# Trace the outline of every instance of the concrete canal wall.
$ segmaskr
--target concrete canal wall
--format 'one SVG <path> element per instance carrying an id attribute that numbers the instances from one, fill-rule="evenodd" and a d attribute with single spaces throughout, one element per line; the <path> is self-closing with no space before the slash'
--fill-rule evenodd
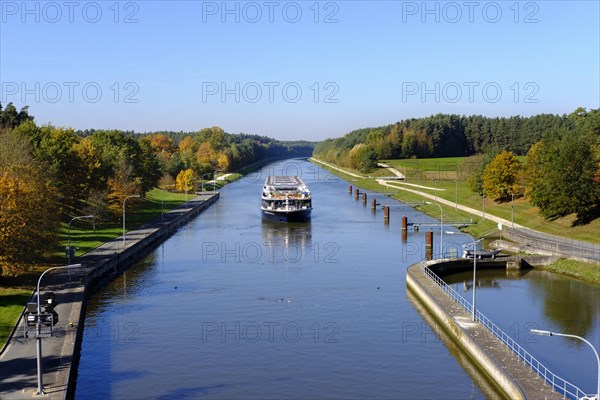
<path id="1" fill-rule="evenodd" d="M 472 315 L 441 288 L 423 269 L 427 268 L 440 275 L 467 270 L 472 270 L 472 260 L 458 259 L 456 260 L 437 260 L 411 265 L 407 270 L 406 280 L 408 289 L 449 334 L 464 352 L 468 355 L 495 386 L 509 399 L 562 399 L 563 397 L 557 393 L 526 365 L 505 345 L 498 339 L 481 323 L 472 321 Z M 506 261 L 491 260 L 477 263 L 478 268 L 502 268 L 506 266 Z M 531 258 L 525 263 L 533 265 L 539 263 L 535 258 Z"/>
<path id="2" fill-rule="evenodd" d="M 118 238 L 116 249 L 113 241 L 75 261 L 83 264 L 86 270 L 85 279 L 85 286 L 82 301 L 74 305 L 71 315 L 78 321 L 73 350 L 73 361 L 69 367 L 69 371 L 65 399 L 74 399 L 77 372 L 84 326 L 87 301 L 94 288 L 103 283 L 111 280 L 122 271 L 128 268 L 134 263 L 147 255 L 159 245 L 178 230 L 182 226 L 188 223 L 218 200 L 220 194 L 216 191 L 215 194 L 199 196 L 189 201 L 165 214 L 164 221 L 149 223 L 134 231 L 126 232 L 126 247 L 122 248 L 122 239 Z"/>
<path id="3" fill-rule="evenodd" d="M 81 268 L 72 269 L 73 286 L 68 284 L 68 274 L 64 271 L 51 274 L 44 280 L 41 292 L 51 291 L 55 293 L 57 302 L 56 310 L 59 316 L 59 324 L 55 325 L 53 337 L 42 339 L 43 349 L 43 385 L 46 393 L 42 398 L 56 400 L 70 399 L 74 397 L 77 372 L 83 333 L 87 300 L 96 287 L 113 279 L 116 275 L 147 255 L 178 229 L 190 221 L 217 201 L 219 197 L 219 192 L 199 196 L 164 214 L 164 218 L 147 224 L 135 230 L 127 232 L 125 241 L 120 237 L 106 243 L 83 256 L 73 260 L 73 264 L 82 264 Z M 23 314 L 0 356 L 0 400 L 29 399 L 35 396 L 37 385 L 36 352 L 36 339 L 33 334 L 24 335 L 25 330 Z"/>

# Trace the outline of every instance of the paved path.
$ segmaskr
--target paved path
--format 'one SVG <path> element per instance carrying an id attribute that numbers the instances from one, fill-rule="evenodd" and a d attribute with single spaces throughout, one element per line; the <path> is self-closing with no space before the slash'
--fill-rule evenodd
<path id="1" fill-rule="evenodd" d="M 511 224 L 511 221 L 498 217 L 485 212 L 485 218 L 503 225 L 503 233 L 509 239 L 521 245 L 524 251 L 535 254 L 549 254 L 569 258 L 573 258 L 582 261 L 600 264 L 600 245 L 588 242 L 560 237 L 531 229 L 517 223 Z M 402 183 L 378 179 L 377 182 L 384 187 L 398 189 L 413 193 L 451 207 L 456 207 L 461 210 L 483 218 L 483 211 L 464 206 L 448 200 L 443 199 L 439 197 L 419 191 L 402 187 Z"/>
<path id="2" fill-rule="evenodd" d="M 341 172 L 348 175 L 359 178 L 367 179 L 369 177 L 367 177 L 350 172 L 347 171 L 335 166 L 331 164 L 314 158 L 310 158 L 309 160 L 311 160 L 326 166 L 333 169 Z"/>
<path id="3" fill-rule="evenodd" d="M 397 177 L 400 179 L 405 179 L 405 175 L 396 169 L 386 164 L 382 163 L 377 163 L 378 166 L 384 168 L 388 169 L 391 172 Z"/>
<path id="4" fill-rule="evenodd" d="M 448 206 L 455 207 L 461 210 L 503 225 L 503 233 L 510 239 L 520 244 L 530 252 L 536 254 L 550 254 L 600 264 L 600 245 L 593 243 L 569 239 L 534 230 L 488 213 L 483 214 L 483 210 L 474 209 L 439 197 L 432 194 L 425 193 L 421 190 L 414 190 L 405 186 L 409 186 L 427 190 L 444 190 L 429 187 L 388 180 L 380 178 L 375 178 L 376 182 L 387 188 L 406 191 Z M 369 178 L 346 171 L 326 162 L 311 158 L 314 162 L 320 163 L 345 174 L 364 179 Z"/>
<path id="5" fill-rule="evenodd" d="M 59 315 L 59 321 L 52 337 L 42 339 L 43 369 L 43 383 L 47 395 L 36 397 L 37 384 L 36 339 L 34 334 L 23 336 L 23 317 L 17 323 L 17 328 L 0 355 L 0 400 L 6 400 L 38 398 L 43 399 L 64 399 L 67 395 L 67 384 L 75 372 L 71 367 L 74 361 L 75 350 L 80 342 L 83 326 L 79 326 L 79 320 L 83 321 L 82 302 L 85 297 L 85 285 L 100 274 L 100 270 L 110 263 L 115 264 L 115 269 L 129 257 L 135 257 L 139 247 L 149 247 L 158 240 L 163 240 L 179 226 L 213 202 L 218 196 L 218 192 L 199 196 L 164 214 L 164 222 L 161 217 L 156 221 L 145 225 L 138 229 L 126 233 L 125 247 L 121 236 L 74 260 L 73 263 L 80 263 L 84 266 L 72 271 L 72 285 L 69 286 L 69 274 L 65 271 L 52 271 L 45 275 L 41 283 L 41 292 L 52 291 L 56 294 L 57 305 L 55 309 Z M 35 301 L 34 295 L 30 301 Z"/>
<path id="6" fill-rule="evenodd" d="M 398 189 L 413 193 L 451 207 L 456 207 L 461 210 L 478 216 L 484 217 L 482 210 L 478 210 L 465 206 L 461 205 L 451 201 L 443 199 L 437 196 L 401 186 L 403 184 L 392 181 L 388 181 L 377 178 L 376 182 L 383 186 L 390 188 Z M 511 225 L 511 221 L 486 213 L 485 214 L 485 218 L 508 227 Z M 524 226 L 515 223 L 514 228 L 524 228 Z"/>

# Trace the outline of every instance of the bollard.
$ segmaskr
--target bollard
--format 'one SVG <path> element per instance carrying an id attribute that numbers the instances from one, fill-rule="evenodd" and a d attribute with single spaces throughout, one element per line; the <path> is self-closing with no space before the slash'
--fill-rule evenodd
<path id="1" fill-rule="evenodd" d="M 349 185 L 349 188 L 348 193 L 351 194 L 353 190 L 353 189 L 352 185 Z"/>
<path id="2" fill-rule="evenodd" d="M 377 203 L 375 198 L 373 198 L 371 203 L 371 207 L 373 211 L 377 211 L 376 210 Z"/>
<path id="3" fill-rule="evenodd" d="M 384 209 L 384 220 L 385 224 L 388 224 L 389 222 L 390 213 L 389 210 L 389 206 L 384 206 L 383 211 Z"/>
<path id="4" fill-rule="evenodd" d="M 433 247 L 433 232 L 429 230 L 429 231 L 426 232 L 426 260 L 428 261 L 432 259 Z"/>
<path id="5" fill-rule="evenodd" d="M 402 242 L 405 243 L 407 242 L 407 230 L 402 230 Z"/>
<path id="6" fill-rule="evenodd" d="M 358 188 L 356 189 L 355 190 L 355 200 L 358 200 L 360 192 Z"/>
<path id="7" fill-rule="evenodd" d="M 407 231 L 407 218 L 406 216 L 402 216 L 402 221 L 401 225 L 402 229 L 403 232 Z"/>
<path id="8" fill-rule="evenodd" d="M 366 206 L 367 202 L 367 193 L 362 193 L 362 202 L 363 206 Z"/>

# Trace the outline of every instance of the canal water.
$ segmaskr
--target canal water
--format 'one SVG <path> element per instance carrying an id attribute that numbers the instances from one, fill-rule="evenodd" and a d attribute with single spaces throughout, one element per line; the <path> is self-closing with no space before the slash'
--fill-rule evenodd
<path id="1" fill-rule="evenodd" d="M 413 399 L 417 398 L 470 399 L 498 398 L 497 393 L 441 330 L 427 322 L 428 316 L 406 290 L 405 273 L 407 266 L 424 258 L 424 232 L 410 233 L 405 244 L 400 237 L 400 216 L 407 215 L 409 220 L 426 224 L 436 221 L 380 194 L 377 202 L 391 206 L 390 224 L 385 225 L 380 208 L 374 213 L 348 193 L 348 183 L 303 160 L 287 160 L 268 165 L 259 171 L 223 188 L 220 200 L 179 231 L 146 258 L 100 290 L 89 300 L 76 389 L 76 399 L 365 399 Z M 531 320 L 538 326 L 565 329 L 570 320 L 580 320 L 586 334 L 598 340 L 598 288 L 574 284 L 565 290 L 565 278 L 543 274 L 535 281 L 531 272 L 522 278 L 498 278 L 500 288 L 481 289 L 481 308 L 490 317 L 499 319 L 520 333 Z M 266 175 L 300 175 L 313 191 L 313 217 L 310 223 L 286 224 L 263 221 L 260 214 L 260 192 Z M 595 369 L 580 346 L 554 338 L 539 338 L 537 351 L 549 353 L 562 346 L 565 356 L 548 362 L 565 370 L 565 375 L 582 377 L 582 387 L 593 389 L 590 375 Z M 569 357 L 579 357 L 586 365 L 561 364 Z M 467 277 L 458 277 L 453 286 L 468 281 Z M 563 314 L 560 301 L 570 301 Z"/>

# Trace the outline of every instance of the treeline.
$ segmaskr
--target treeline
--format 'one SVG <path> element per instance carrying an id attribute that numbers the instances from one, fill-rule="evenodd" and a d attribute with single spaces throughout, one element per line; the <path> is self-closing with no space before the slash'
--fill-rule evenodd
<path id="1" fill-rule="evenodd" d="M 125 197 L 135 194 L 143 195 L 154 187 L 172 188 L 177 176 L 184 174 L 188 177 L 189 189 L 194 189 L 199 178 L 212 178 L 215 171 L 229 172 L 268 157 L 311 156 L 314 144 L 306 142 L 280 142 L 268 137 L 244 134 L 229 134 L 216 126 L 191 133 L 155 133 L 137 134 L 115 130 L 95 130 L 81 131 L 49 125 L 37 126 L 25 106 L 18 112 L 11 102 L 4 109 L 0 108 L 0 265 L 3 273 L 19 271 L 24 266 L 37 260 L 54 249 L 59 239 L 60 223 L 67 221 L 70 216 L 92 214 L 106 222 L 118 222 Z M 127 207 L 135 207 L 135 198 L 127 201 Z"/>
<path id="2" fill-rule="evenodd" d="M 531 117 L 489 118 L 478 116 L 437 115 L 426 118 L 407 120 L 383 127 L 356 130 L 341 138 L 325 140 L 315 147 L 314 156 L 320 159 L 368 172 L 376 168 L 378 159 L 426 157 L 468 156 L 457 169 L 468 176 L 467 184 L 475 192 L 502 203 L 525 195 L 533 205 L 538 207 L 541 215 L 550 220 L 574 214 L 576 218 L 574 224 L 584 224 L 600 217 L 600 110 L 589 110 L 579 108 L 570 114 L 561 116 L 543 114 Z M 527 155 L 527 161 L 521 164 L 516 155 Z"/>
<path id="3" fill-rule="evenodd" d="M 538 207 L 542 216 L 550 220 L 575 214 L 575 225 L 587 223 L 600 216 L 600 110 L 587 111 L 580 108 L 568 116 L 570 127 L 553 129 L 542 133 L 542 139 L 530 146 L 525 163 L 521 163 L 512 152 L 505 150 L 499 153 L 490 153 L 469 157 L 462 163 L 471 167 L 472 175 L 466 182 L 472 190 L 493 199 L 497 202 L 503 202 L 524 196 L 534 205 Z"/>
<path id="4" fill-rule="evenodd" d="M 340 138 L 325 140 L 317 145 L 313 153 L 315 157 L 344 166 L 360 169 L 366 172 L 373 168 L 373 159 L 427 158 L 434 157 L 451 157 L 466 156 L 503 149 L 510 151 L 517 155 L 525 155 L 531 146 L 542 138 L 543 133 L 562 129 L 573 130 L 574 121 L 566 115 L 543 114 L 530 117 L 513 116 L 508 118 L 500 117 L 492 118 L 481 116 L 463 116 L 451 114 L 437 114 L 429 117 L 403 120 L 391 125 L 373 128 L 366 128 L 353 131 Z"/>

